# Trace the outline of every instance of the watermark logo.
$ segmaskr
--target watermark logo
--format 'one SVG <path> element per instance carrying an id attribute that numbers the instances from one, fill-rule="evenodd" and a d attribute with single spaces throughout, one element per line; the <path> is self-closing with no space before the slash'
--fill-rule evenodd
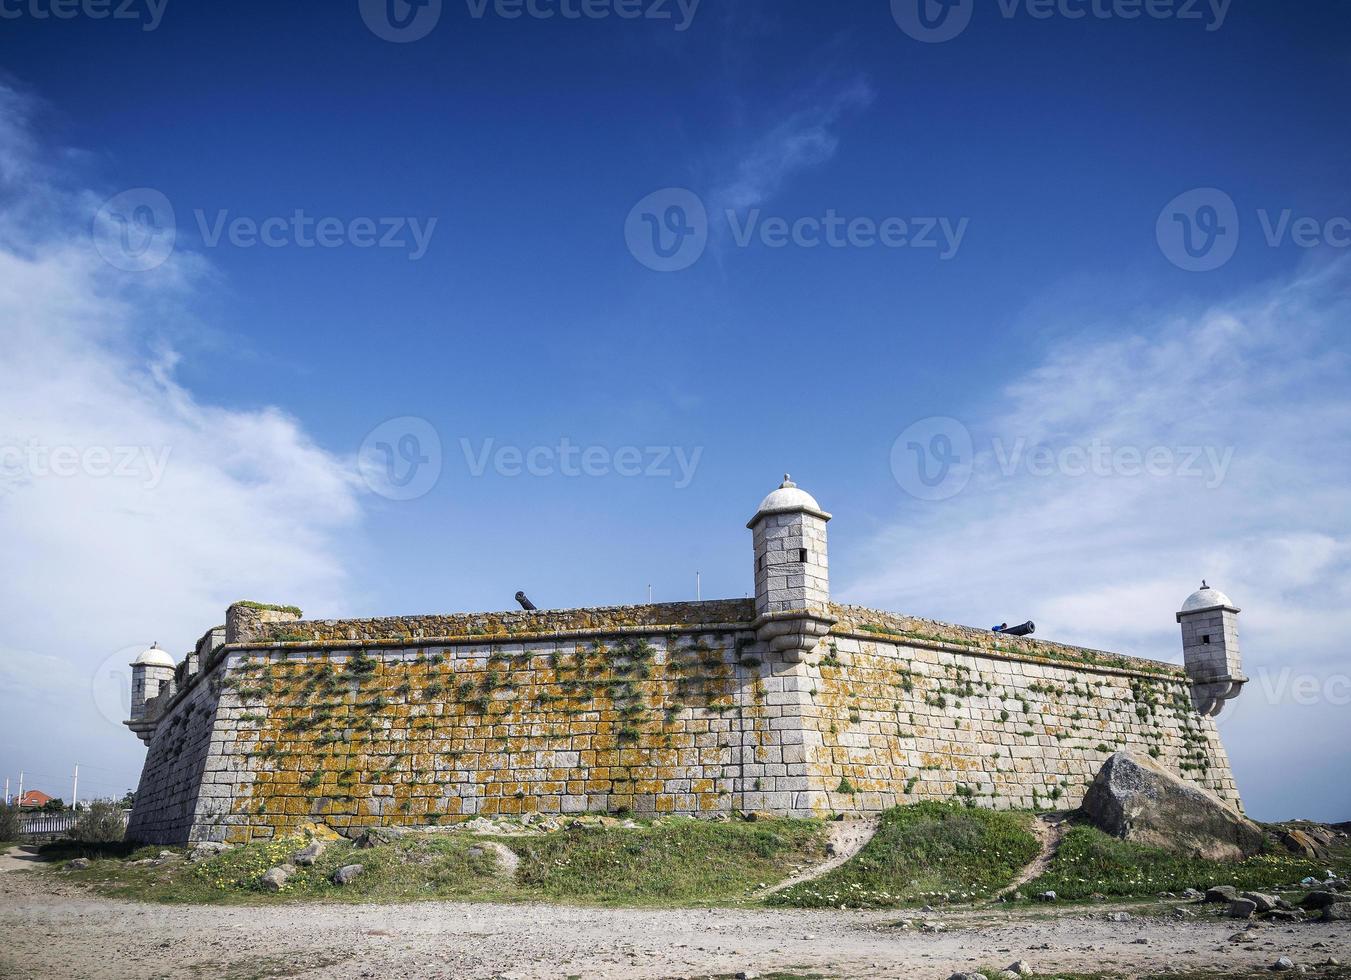
<path id="1" fill-rule="evenodd" d="M 1224 730 L 1256 708 L 1311 708 L 1326 705 L 1341 708 L 1351 707 L 1351 675 L 1340 673 L 1323 674 L 1301 671 L 1285 665 L 1278 672 L 1259 667 L 1237 697 L 1225 701 L 1215 721 L 1217 728 Z"/>
<path id="2" fill-rule="evenodd" d="M 1222 267 L 1232 259 L 1238 247 L 1243 221 L 1233 200 L 1226 192 L 1213 188 L 1199 188 L 1180 195 L 1168 204 L 1159 215 L 1156 232 L 1160 249 L 1168 260 L 1187 272 L 1210 272 Z M 1342 250 L 1351 249 L 1351 216 L 1341 215 L 1323 218 L 1305 214 L 1298 215 L 1289 207 L 1276 211 L 1259 207 L 1255 213 L 1255 223 L 1267 248 L 1277 249 L 1291 245 L 1305 250 L 1324 247 Z"/>
<path id="3" fill-rule="evenodd" d="M 92 229 L 93 240 L 97 251 L 112 266 L 125 272 L 146 272 L 161 266 L 173 253 L 177 235 L 175 212 L 168 198 L 161 192 L 152 188 L 135 188 L 120 193 L 106 200 L 95 214 Z"/>
<path id="4" fill-rule="evenodd" d="M 172 447 L 94 445 L 90 446 L 50 445 L 34 440 L 22 444 L 10 443 L 0 444 L 0 482 L 6 485 L 17 485 L 41 479 L 72 479 L 78 477 L 137 481 L 144 490 L 154 490 L 160 485 L 166 472 Z"/>
<path id="5" fill-rule="evenodd" d="M 896 481 L 909 495 L 925 501 L 943 501 L 962 493 L 978 470 L 983 477 L 1048 479 L 1053 478 L 1170 478 L 1200 482 L 1209 491 L 1223 484 L 1235 458 L 1234 447 L 1114 445 L 1099 439 L 1059 446 L 1034 443 L 1022 437 L 1009 440 L 996 436 L 978 449 L 968 428 L 958 420 L 946 417 L 930 417 L 911 424 L 897 439 L 891 448 L 891 468 Z"/>
<path id="6" fill-rule="evenodd" d="M 168 0 L 0 0 L 0 20 L 30 19 L 35 20 L 71 20 L 81 17 L 92 20 L 105 20 L 134 21 L 140 23 L 142 32 L 154 32 L 161 24 Z"/>
<path id="7" fill-rule="evenodd" d="M 210 216 L 199 208 L 194 215 L 205 248 L 216 248 L 223 242 L 237 248 L 248 249 L 260 246 L 273 249 L 290 247 L 335 249 L 347 246 L 364 249 L 374 248 L 405 251 L 409 261 L 418 261 L 427 253 L 438 223 L 437 217 L 359 217 L 351 219 L 311 216 L 302 209 L 295 210 L 291 215 L 267 217 L 261 220 L 246 216 L 232 216 L 228 210 L 219 210 Z"/>
<path id="8" fill-rule="evenodd" d="M 625 240 L 631 254 L 643 265 L 657 272 L 675 272 L 688 268 L 701 258 L 708 244 L 709 224 L 707 212 L 701 198 L 685 188 L 667 188 L 647 195 L 631 209 L 625 223 Z"/>
<path id="9" fill-rule="evenodd" d="M 1218 31 L 1225 23 L 1232 0 L 997 0 L 985 10 L 993 9 L 1006 21 L 1022 18 L 1037 21 L 1059 19 L 1076 21 L 1085 19 L 1133 21 L 1143 19 L 1203 24 L 1206 32 Z M 926 43 L 940 43 L 952 40 L 962 34 L 970 24 L 975 8 L 975 0 L 890 0 L 893 18 L 902 31 L 913 39 Z"/>
<path id="10" fill-rule="evenodd" d="M 926 43 L 941 43 L 954 39 L 966 30 L 973 14 L 974 0 L 890 0 L 893 18 L 902 31 L 914 39 Z"/>
<path id="11" fill-rule="evenodd" d="M 1240 222 L 1237 208 L 1232 198 L 1225 192 L 1216 188 L 1198 188 L 1179 195 L 1167 204 L 1159 214 L 1156 224 L 1156 239 L 1163 254 L 1177 267 L 1189 272 L 1207 272 L 1220 268 L 1231 260 L 1237 249 L 1240 236 Z"/>
<path id="12" fill-rule="evenodd" d="M 131 664 L 150 646 L 150 640 L 143 643 L 125 646 L 110 653 L 95 670 L 90 677 L 90 695 L 96 711 L 104 720 L 124 731 L 123 722 L 130 719 L 132 678 Z"/>
<path id="13" fill-rule="evenodd" d="M 441 475 L 443 460 L 441 439 L 436 429 L 425 419 L 418 417 L 400 417 L 386 421 L 371 431 L 362 442 L 357 459 L 358 470 L 368 487 L 377 494 L 390 500 L 406 501 L 423 497 L 435 487 Z"/>
<path id="14" fill-rule="evenodd" d="M 718 218 L 726 222 L 727 241 L 737 248 L 868 249 L 875 248 L 931 250 L 944 262 L 957 256 L 969 228 L 970 218 L 926 217 L 887 217 L 879 220 L 868 216 L 847 217 L 830 208 L 821 215 L 786 217 L 765 214 L 759 207 L 745 210 L 727 209 Z M 631 210 L 625 224 L 625 238 L 630 252 L 642 265 L 659 272 L 678 272 L 696 263 L 707 248 L 712 227 L 703 200 L 687 189 L 669 188 L 647 196 Z"/>
<path id="15" fill-rule="evenodd" d="M 490 470 L 499 477 L 514 478 L 522 476 L 575 478 L 580 477 L 605 478 L 610 476 L 672 480 L 675 489 L 686 489 L 693 481 L 704 451 L 703 447 L 663 446 L 623 446 L 616 449 L 599 445 L 577 445 L 564 436 L 556 446 L 538 445 L 527 447 L 498 443 L 493 439 L 484 439 L 477 447 L 470 439 L 460 439 L 460 445 L 470 477 L 480 478 Z"/>
<path id="16" fill-rule="evenodd" d="M 892 473 L 898 484 L 913 497 L 926 501 L 944 501 L 962 492 L 970 481 L 974 465 L 973 440 L 967 427 L 957 420 L 949 417 L 930 417 L 916 422 L 907 427 L 893 443 L 890 458 Z"/>
<path id="17" fill-rule="evenodd" d="M 368 29 L 380 39 L 394 43 L 410 43 L 426 38 L 437 26 L 443 13 L 443 0 L 359 0 L 360 14 Z"/>

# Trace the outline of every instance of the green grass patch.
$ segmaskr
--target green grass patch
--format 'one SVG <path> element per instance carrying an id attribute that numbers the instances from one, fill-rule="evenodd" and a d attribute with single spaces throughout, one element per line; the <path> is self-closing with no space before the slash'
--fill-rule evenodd
<path id="1" fill-rule="evenodd" d="M 1163 850 L 1117 839 L 1088 825 L 1070 827 L 1047 873 L 1024 886 L 1022 891 L 1029 895 L 1053 889 L 1061 899 L 1086 899 L 1096 893 L 1111 896 L 1152 896 L 1160 892 L 1179 892 L 1189 887 L 1201 890 L 1218 885 L 1232 885 L 1241 889 L 1269 889 L 1292 885 L 1307 876 L 1322 878 L 1329 867 L 1344 874 L 1351 871 L 1351 860 L 1344 851 L 1332 862 L 1314 862 L 1282 853 L 1265 853 L 1240 863 L 1220 863 L 1178 856 Z"/>
<path id="2" fill-rule="evenodd" d="M 1012 811 L 996 811 L 938 802 L 926 802 L 885 811 L 876 835 L 850 861 L 819 879 L 794 886 L 770 897 L 769 904 L 782 906 L 876 908 L 941 902 L 944 893 L 954 902 L 988 897 L 1005 886 L 1039 853 L 1039 844 L 1030 829 L 1031 813 Z"/>
<path id="3" fill-rule="evenodd" d="M 722 904 L 742 899 L 762 885 L 783 880 L 791 864 L 825 859 L 825 828 L 820 821 L 776 820 L 725 823 L 676 818 L 639 830 L 585 829 L 504 841 L 523 859 L 516 877 L 522 888 L 544 898 L 566 902 L 648 906 Z"/>
<path id="4" fill-rule="evenodd" d="M 130 861 L 158 857 L 162 847 L 53 850 L 49 856 L 62 860 L 83 855 L 94 859 L 89 870 L 62 872 L 59 864 L 46 867 L 113 897 L 165 903 L 222 904 L 260 904 L 280 901 L 399 902 L 426 900 L 500 901 L 549 901 L 582 905 L 677 906 L 733 904 L 761 887 L 783 879 L 792 865 L 825 858 L 825 827 L 821 821 L 785 820 L 719 823 L 672 817 L 636 829 L 613 827 L 575 829 L 534 836 L 486 838 L 462 833 L 409 834 L 385 845 L 360 850 L 347 841 L 331 843 L 312 868 L 299 868 L 278 894 L 264 891 L 259 883 L 264 872 L 288 861 L 306 842 L 296 839 L 243 845 L 195 865 L 179 856 L 162 864 L 134 864 Z M 515 878 L 501 875 L 490 852 L 470 853 L 484 840 L 498 840 L 521 857 Z M 366 871 L 345 888 L 331 884 L 332 872 L 348 864 L 362 864 Z"/>

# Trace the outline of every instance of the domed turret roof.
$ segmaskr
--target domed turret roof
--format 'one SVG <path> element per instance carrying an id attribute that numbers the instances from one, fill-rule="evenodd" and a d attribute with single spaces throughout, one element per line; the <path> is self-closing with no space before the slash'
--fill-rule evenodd
<path id="1" fill-rule="evenodd" d="M 152 644 L 152 647 L 140 654 L 136 660 L 132 662 L 131 666 L 148 666 L 176 668 L 175 660 L 165 651 L 159 648 L 157 644 Z"/>
<path id="2" fill-rule="evenodd" d="M 763 499 L 758 508 L 756 513 L 747 526 L 751 527 L 763 517 L 771 514 L 791 512 L 806 512 L 826 520 L 831 520 L 831 515 L 823 511 L 814 497 L 794 484 L 789 475 L 785 474 L 783 484 Z"/>
<path id="3" fill-rule="evenodd" d="M 1222 591 L 1209 587 L 1203 580 L 1202 587 L 1187 598 L 1182 607 L 1181 613 L 1189 613 L 1219 607 L 1236 608 L 1230 598 Z"/>

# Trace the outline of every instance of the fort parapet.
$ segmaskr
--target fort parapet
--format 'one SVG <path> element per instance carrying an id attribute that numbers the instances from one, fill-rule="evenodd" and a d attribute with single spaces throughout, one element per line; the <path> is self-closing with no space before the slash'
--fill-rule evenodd
<path id="1" fill-rule="evenodd" d="M 180 664 L 155 647 L 133 663 L 132 728 L 149 746 L 128 837 L 153 843 L 271 838 L 316 821 L 348 834 L 367 826 L 444 824 L 480 815 L 565 814 L 626 809 L 639 814 L 762 812 L 799 816 L 872 813 L 900 803 L 955 798 L 990 807 L 1075 806 L 1106 757 L 1120 748 L 1148 754 L 1186 778 L 1242 806 L 1213 717 L 1244 683 L 1238 658 L 1235 606 L 1218 591 L 1204 587 L 1182 605 L 1185 667 L 830 602 L 825 528 L 831 516 L 786 478 L 751 519 L 756 589 L 755 599 L 387 618 L 305 620 L 292 608 L 238 602 Z"/>

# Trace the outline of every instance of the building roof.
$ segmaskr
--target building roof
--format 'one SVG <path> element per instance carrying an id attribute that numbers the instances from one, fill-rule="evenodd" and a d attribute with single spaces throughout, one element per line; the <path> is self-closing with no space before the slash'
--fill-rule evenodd
<path id="1" fill-rule="evenodd" d="M 1180 613 L 1190 613 L 1221 607 L 1236 609 L 1231 599 L 1222 591 L 1209 587 L 1203 580 L 1202 587 L 1187 598 L 1182 607 Z"/>
<path id="2" fill-rule="evenodd" d="M 19 798 L 18 805 L 21 807 L 41 807 L 50 802 L 53 798 L 41 791 L 35 790 L 28 790 Z"/>
<path id="3" fill-rule="evenodd" d="M 150 666 L 175 668 L 176 664 L 173 658 L 163 650 L 158 648 L 157 644 L 152 644 L 152 647 L 141 653 L 131 666 Z"/>
<path id="4" fill-rule="evenodd" d="M 763 499 L 758 508 L 756 513 L 747 526 L 751 527 L 763 517 L 771 514 L 791 512 L 807 512 L 826 520 L 831 520 L 831 515 L 823 511 L 814 497 L 794 484 L 789 475 L 785 474 L 783 484 Z"/>

